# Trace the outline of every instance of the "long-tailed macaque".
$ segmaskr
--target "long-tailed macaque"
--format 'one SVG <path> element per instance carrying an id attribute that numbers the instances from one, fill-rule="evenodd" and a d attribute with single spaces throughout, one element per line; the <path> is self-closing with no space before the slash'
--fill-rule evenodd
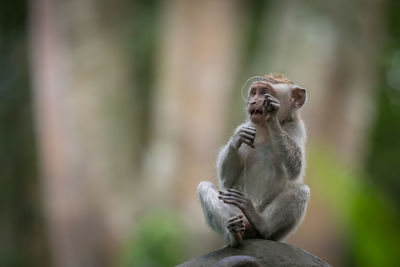
<path id="1" fill-rule="evenodd" d="M 247 121 L 239 126 L 229 141 L 219 153 L 216 166 L 219 183 L 223 191 L 218 191 L 211 182 L 201 182 L 198 187 L 198 192 L 207 223 L 222 236 L 226 243 L 232 246 L 238 245 L 244 238 L 262 238 L 272 240 L 281 240 L 294 230 L 303 219 L 310 193 L 309 187 L 303 183 L 305 164 L 305 149 L 306 133 L 303 121 L 299 117 L 298 111 L 306 101 L 306 90 L 290 81 L 282 75 L 274 75 L 268 74 L 252 84 L 248 91 L 247 109 L 248 117 Z"/>

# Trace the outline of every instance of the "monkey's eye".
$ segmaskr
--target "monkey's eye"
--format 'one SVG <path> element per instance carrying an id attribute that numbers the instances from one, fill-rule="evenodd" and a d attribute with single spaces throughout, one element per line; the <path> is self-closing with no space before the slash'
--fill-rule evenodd
<path id="1" fill-rule="evenodd" d="M 256 91 L 254 90 L 253 89 L 250 93 L 251 97 L 252 96 L 256 95 Z"/>
<path id="2" fill-rule="evenodd" d="M 264 95 L 268 93 L 267 90 L 262 90 L 261 94 Z"/>

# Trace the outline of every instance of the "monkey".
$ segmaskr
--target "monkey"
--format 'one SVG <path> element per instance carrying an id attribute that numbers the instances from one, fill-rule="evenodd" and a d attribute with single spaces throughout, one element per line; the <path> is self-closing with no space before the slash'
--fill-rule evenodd
<path id="1" fill-rule="evenodd" d="M 305 152 L 306 132 L 304 124 L 299 115 L 299 110 L 305 103 L 307 96 L 306 89 L 292 82 L 282 74 L 268 74 L 252 83 L 248 91 L 247 104 L 247 120 L 237 127 L 233 135 L 219 153 L 216 161 L 217 177 L 221 191 L 212 182 L 202 181 L 198 186 L 198 194 L 206 221 L 211 228 L 221 235 L 226 244 L 230 246 L 238 246 L 243 239 L 256 238 L 279 241 L 285 238 L 294 231 L 304 218 L 310 194 L 310 188 L 303 183 L 305 168 Z"/>

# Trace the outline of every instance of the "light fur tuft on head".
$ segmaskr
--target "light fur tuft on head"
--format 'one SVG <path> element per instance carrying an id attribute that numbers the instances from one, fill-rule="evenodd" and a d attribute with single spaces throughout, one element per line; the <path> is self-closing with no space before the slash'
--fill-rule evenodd
<path id="1" fill-rule="evenodd" d="M 291 80 L 286 77 L 283 73 L 269 73 L 264 76 L 266 79 L 274 83 L 294 84 Z"/>

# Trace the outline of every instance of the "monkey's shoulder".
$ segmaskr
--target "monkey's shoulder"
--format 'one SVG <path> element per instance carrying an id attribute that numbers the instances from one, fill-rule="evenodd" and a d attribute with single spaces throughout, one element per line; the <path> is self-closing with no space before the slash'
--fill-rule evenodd
<path id="1" fill-rule="evenodd" d="M 295 120 L 290 122 L 284 123 L 282 126 L 282 128 L 296 143 L 301 142 L 301 143 L 305 142 L 305 141 L 307 137 L 306 130 L 304 122 L 300 119 L 299 118 Z"/>

